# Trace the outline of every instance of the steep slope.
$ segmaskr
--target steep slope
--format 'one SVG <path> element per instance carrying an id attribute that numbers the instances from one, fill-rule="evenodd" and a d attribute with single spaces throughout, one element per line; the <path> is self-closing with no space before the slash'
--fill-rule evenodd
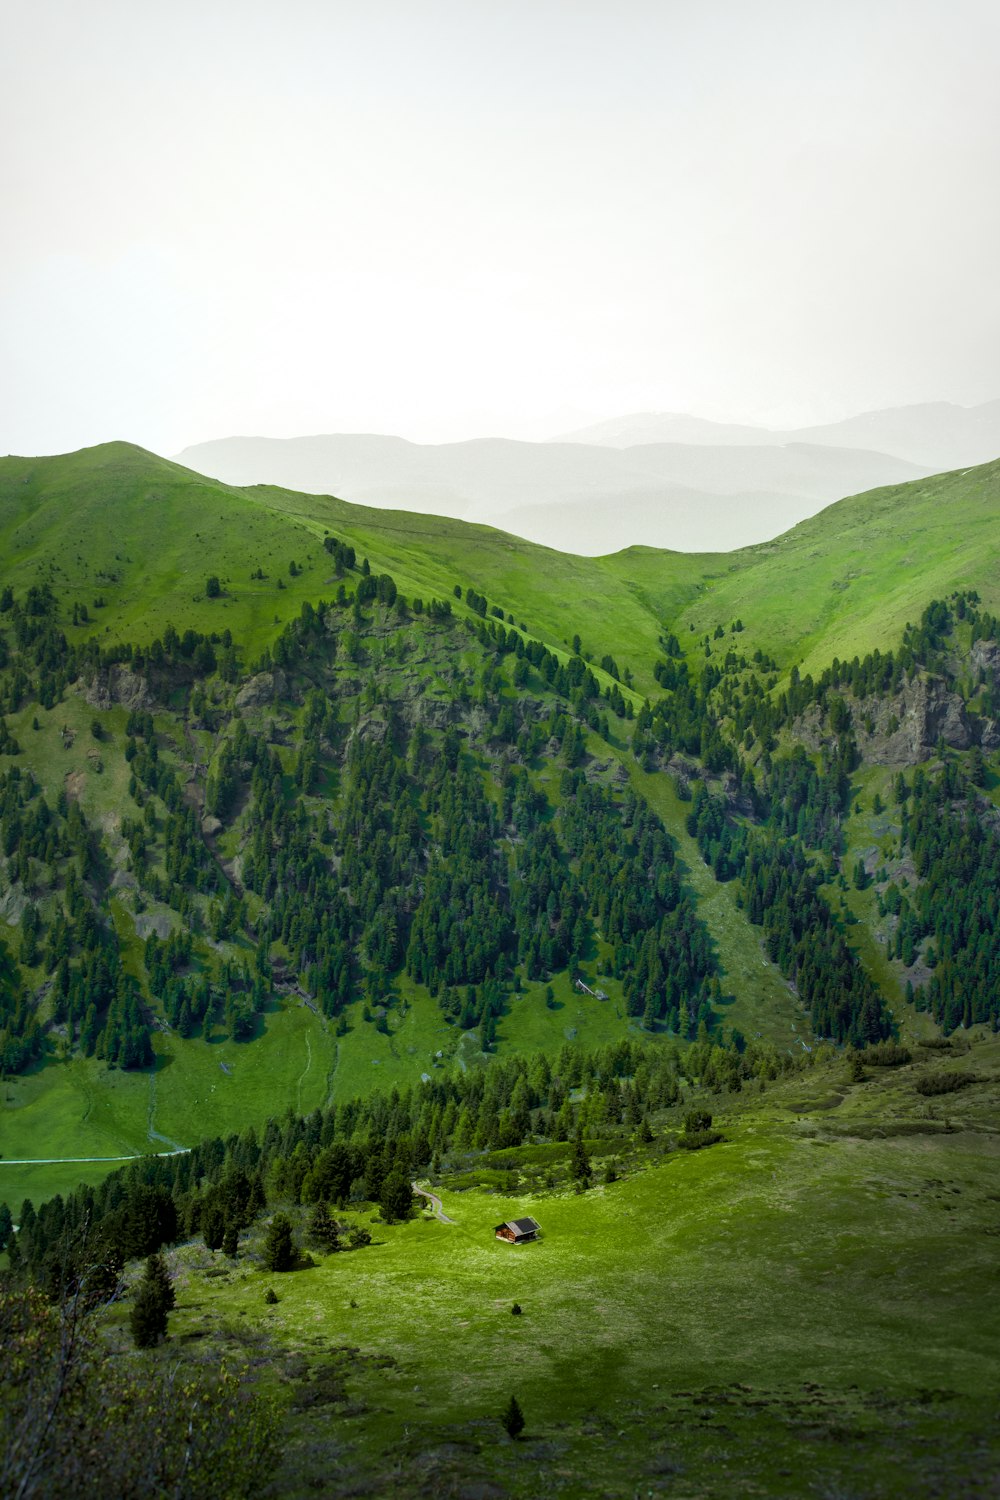
<path id="1" fill-rule="evenodd" d="M 76 640 L 98 633 L 112 641 L 159 636 L 171 621 L 202 630 L 228 627 L 248 649 L 258 649 L 288 620 L 296 617 L 304 600 L 318 598 L 331 571 L 321 540 L 334 528 L 379 570 L 390 572 L 406 594 L 451 596 L 454 585 L 473 584 L 509 611 L 530 611 L 533 628 L 562 648 L 578 629 L 600 656 L 605 639 L 654 649 L 658 626 L 643 603 L 622 589 L 603 561 L 559 553 L 485 528 L 437 517 L 370 509 L 334 499 L 263 487 L 241 490 L 195 473 L 128 444 L 116 443 L 53 458 L 0 460 L 0 577 L 15 587 L 50 582 L 70 616 L 75 604 L 89 615 L 74 627 Z M 665 599 L 687 597 L 703 569 L 696 558 L 664 556 L 660 579 Z M 222 579 L 223 593 L 216 601 L 205 597 L 205 581 L 212 573 Z M 94 598 L 105 601 L 95 613 Z"/>
<path id="2" fill-rule="evenodd" d="M 831 659 L 894 644 L 907 621 L 916 621 L 926 603 L 957 588 L 976 588 L 990 607 L 1000 605 L 1000 461 L 973 469 L 847 498 L 767 544 L 747 549 L 709 564 L 695 602 L 673 610 L 674 592 L 664 574 L 665 592 L 659 595 L 660 557 L 653 551 L 632 548 L 608 561 L 623 580 L 642 588 L 651 606 L 667 614 L 680 634 L 701 635 L 740 617 L 748 631 L 747 642 L 771 654 L 784 668 L 798 662 L 804 671 L 822 669 Z"/>

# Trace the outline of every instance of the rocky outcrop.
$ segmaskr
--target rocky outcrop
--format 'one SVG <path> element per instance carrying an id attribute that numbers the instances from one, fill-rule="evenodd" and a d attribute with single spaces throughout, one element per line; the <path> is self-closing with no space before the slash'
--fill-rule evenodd
<path id="1" fill-rule="evenodd" d="M 981 671 L 985 674 L 988 685 L 995 689 L 1000 687 L 1000 642 L 986 640 L 979 640 L 973 643 L 970 654 L 970 660 L 973 671 L 977 677 Z"/>
<path id="2" fill-rule="evenodd" d="M 866 762 L 899 769 L 928 760 L 940 743 L 961 751 L 979 743 L 991 749 L 998 729 L 993 722 L 970 716 L 960 695 L 949 689 L 940 678 L 920 676 L 905 684 L 899 693 L 889 698 L 871 697 L 855 701 L 848 696 L 857 747 Z M 836 739 L 818 705 L 812 704 L 792 727 L 792 736 L 813 752 L 834 744 Z"/>
<path id="3" fill-rule="evenodd" d="M 281 668 L 275 668 L 271 671 L 263 672 L 249 679 L 236 695 L 236 707 L 240 709 L 262 707 L 273 703 L 288 695 L 288 680 Z"/>
<path id="4" fill-rule="evenodd" d="M 99 670 L 92 681 L 84 690 L 83 696 L 94 708 L 107 709 L 117 705 L 130 710 L 148 710 L 154 706 L 156 699 L 146 678 L 135 673 L 128 664 L 117 664 Z"/>

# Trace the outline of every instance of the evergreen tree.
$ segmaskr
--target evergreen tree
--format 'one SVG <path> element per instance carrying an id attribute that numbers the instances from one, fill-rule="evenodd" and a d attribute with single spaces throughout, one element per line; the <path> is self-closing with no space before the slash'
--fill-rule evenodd
<path id="1" fill-rule="evenodd" d="M 340 1249 L 339 1228 L 331 1214 L 325 1201 L 321 1200 L 315 1205 L 309 1224 L 308 1234 L 311 1241 L 319 1246 L 327 1253 L 334 1253 Z"/>
<path id="2" fill-rule="evenodd" d="M 146 1278 L 159 1289 L 159 1293 L 168 1312 L 176 1306 L 176 1298 L 172 1278 L 163 1255 L 157 1252 L 152 1254 L 147 1258 L 146 1269 Z"/>
<path id="3" fill-rule="evenodd" d="M 571 1167 L 571 1177 L 584 1188 L 589 1187 L 591 1183 L 591 1164 L 583 1137 L 582 1130 L 578 1128 L 575 1139 Z"/>
<path id="4" fill-rule="evenodd" d="M 525 1419 L 516 1397 L 513 1394 L 501 1418 L 502 1424 L 510 1437 L 515 1440 L 522 1431 L 525 1425 Z"/>
<path id="5" fill-rule="evenodd" d="M 202 1218 L 202 1231 L 205 1244 L 210 1251 L 214 1252 L 222 1247 L 225 1234 L 225 1220 L 221 1209 L 217 1205 L 213 1204 L 205 1209 Z"/>
<path id="6" fill-rule="evenodd" d="M 286 1272 L 291 1270 L 295 1264 L 296 1254 L 291 1221 L 286 1213 L 278 1212 L 273 1217 L 266 1234 L 263 1255 L 265 1269 L 275 1272 Z"/>
<path id="7" fill-rule="evenodd" d="M 147 1262 L 145 1274 L 135 1293 L 130 1312 L 130 1328 L 136 1348 L 147 1348 L 155 1346 L 167 1333 L 168 1314 L 174 1303 L 174 1294 L 166 1266 L 160 1255 L 151 1255 Z"/>
<path id="8" fill-rule="evenodd" d="M 412 1207 L 413 1197 L 411 1185 L 405 1173 L 396 1168 L 387 1175 L 382 1186 L 379 1202 L 383 1219 L 390 1223 L 407 1218 Z"/>

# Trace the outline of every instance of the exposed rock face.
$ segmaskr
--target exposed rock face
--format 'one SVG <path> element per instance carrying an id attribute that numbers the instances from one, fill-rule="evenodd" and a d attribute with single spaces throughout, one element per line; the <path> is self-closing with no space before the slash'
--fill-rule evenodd
<path id="1" fill-rule="evenodd" d="M 349 751 L 355 740 L 360 740 L 368 743 L 383 744 L 389 735 L 389 726 L 384 718 L 369 715 L 362 717 L 352 729 L 348 737 L 346 749 Z"/>
<path id="2" fill-rule="evenodd" d="M 732 811 L 750 818 L 754 812 L 754 804 L 750 796 L 740 788 L 735 775 L 730 772 L 725 772 L 721 779 L 722 791 Z"/>
<path id="3" fill-rule="evenodd" d="M 96 708 L 107 709 L 116 704 L 131 710 L 147 710 L 153 707 L 156 700 L 146 679 L 132 671 L 128 664 L 117 664 L 98 671 L 93 681 L 84 691 L 84 699 Z"/>
<path id="4" fill-rule="evenodd" d="M 941 741 L 952 748 L 964 751 L 977 742 L 992 749 L 997 727 L 993 722 L 971 719 L 959 694 L 948 689 L 940 679 L 918 676 L 892 698 L 869 697 L 856 702 L 849 698 L 858 748 L 865 761 L 890 767 L 903 767 L 926 761 Z M 793 725 L 793 733 L 807 749 L 815 751 L 836 741 L 816 704 L 811 706 Z"/>
<path id="5" fill-rule="evenodd" d="M 407 721 L 440 730 L 448 728 L 455 720 L 455 706 L 449 702 L 421 695 L 411 703 L 404 706 L 403 714 Z"/>
<path id="6" fill-rule="evenodd" d="M 972 645 L 970 656 L 973 672 L 978 676 L 979 671 L 985 671 L 987 682 L 994 688 L 1000 687 L 1000 642 L 979 640 Z"/>
<path id="7" fill-rule="evenodd" d="M 288 681 L 283 671 L 278 667 L 271 671 L 261 673 L 249 679 L 239 691 L 236 697 L 236 708 L 252 708 L 264 706 L 274 702 L 288 694 Z"/>

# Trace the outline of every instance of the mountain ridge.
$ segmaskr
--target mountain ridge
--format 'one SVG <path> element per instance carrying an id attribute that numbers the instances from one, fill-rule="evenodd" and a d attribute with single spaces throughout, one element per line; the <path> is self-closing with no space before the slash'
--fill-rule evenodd
<path id="1" fill-rule="evenodd" d="M 732 548 L 763 540 L 842 495 L 927 475 L 928 468 L 877 453 L 803 444 L 733 448 L 656 443 L 621 450 L 577 443 L 528 443 L 490 437 L 449 444 L 421 445 L 391 436 L 332 434 L 306 439 L 222 439 L 183 450 L 174 461 L 232 484 L 274 484 L 293 489 L 339 495 L 359 503 L 437 514 L 493 525 L 563 551 L 569 531 L 574 551 L 594 556 L 640 541 L 684 551 L 716 550 L 721 535 Z"/>

